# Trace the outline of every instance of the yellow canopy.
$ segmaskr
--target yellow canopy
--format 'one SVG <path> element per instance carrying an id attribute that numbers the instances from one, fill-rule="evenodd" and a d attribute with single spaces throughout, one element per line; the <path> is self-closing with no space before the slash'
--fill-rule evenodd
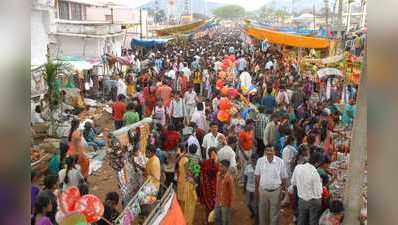
<path id="1" fill-rule="evenodd" d="M 266 40 L 272 43 L 285 45 L 303 48 L 328 48 L 331 42 L 327 39 L 310 37 L 284 33 L 264 28 L 245 27 L 244 29 L 245 33 L 254 38 L 260 40 Z"/>
<path id="2" fill-rule="evenodd" d="M 190 32 L 200 27 L 208 22 L 208 20 L 202 20 L 197 22 L 184 25 L 181 25 L 154 31 L 156 32 L 158 36 L 163 36 L 174 35 L 174 34 Z"/>

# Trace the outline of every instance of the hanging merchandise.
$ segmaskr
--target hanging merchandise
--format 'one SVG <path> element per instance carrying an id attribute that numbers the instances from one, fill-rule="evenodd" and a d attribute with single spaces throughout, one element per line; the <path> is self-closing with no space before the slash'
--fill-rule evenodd
<path id="1" fill-rule="evenodd" d="M 119 217 L 115 220 L 115 224 L 120 225 L 131 225 L 132 222 L 140 215 L 141 211 L 141 206 L 144 205 L 149 205 L 153 204 L 156 200 L 157 192 L 157 188 L 147 180 L 141 187 L 136 194 L 132 197 L 130 201 L 123 210 Z"/>

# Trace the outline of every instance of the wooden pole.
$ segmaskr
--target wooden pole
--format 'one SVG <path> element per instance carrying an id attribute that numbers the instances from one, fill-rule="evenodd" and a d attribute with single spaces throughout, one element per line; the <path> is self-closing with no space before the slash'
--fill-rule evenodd
<path id="1" fill-rule="evenodd" d="M 365 164 L 367 157 L 367 95 L 366 91 L 367 75 L 367 51 L 365 47 L 365 53 L 363 70 L 361 75 L 357 101 L 357 114 L 354 120 L 354 123 L 350 154 L 350 159 L 348 173 L 348 180 L 346 184 L 344 196 L 345 214 L 344 224 L 356 225 L 360 224 L 359 218 L 361 209 L 363 205 L 363 199 L 362 194 L 363 188 Z"/>

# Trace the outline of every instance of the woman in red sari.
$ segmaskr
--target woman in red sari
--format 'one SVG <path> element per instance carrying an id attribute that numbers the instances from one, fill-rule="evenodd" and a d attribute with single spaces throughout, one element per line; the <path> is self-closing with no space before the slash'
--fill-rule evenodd
<path id="1" fill-rule="evenodd" d="M 144 116 L 147 117 L 151 116 L 153 109 L 156 104 L 157 99 L 155 93 L 155 88 L 153 87 L 148 86 L 144 88 L 143 93 L 145 107 L 144 112 Z"/>
<path id="2" fill-rule="evenodd" d="M 213 210 L 215 206 L 216 194 L 217 172 L 218 173 L 220 167 L 217 158 L 216 148 L 212 147 L 209 150 L 210 159 L 206 160 L 202 163 L 201 170 L 200 188 L 201 190 L 201 200 L 202 204 L 204 204 L 206 208 L 207 215 Z"/>

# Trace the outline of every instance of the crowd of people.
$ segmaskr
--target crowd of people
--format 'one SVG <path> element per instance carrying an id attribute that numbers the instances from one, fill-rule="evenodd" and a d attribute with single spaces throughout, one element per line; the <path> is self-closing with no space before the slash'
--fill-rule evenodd
<path id="1" fill-rule="evenodd" d="M 116 86 L 112 108 L 112 116 L 115 130 L 137 122 L 146 117 L 153 117 L 147 152 L 148 161 L 145 167 L 134 164 L 137 174 L 155 180 L 160 194 L 169 184 L 174 184 L 180 206 L 188 224 L 194 224 L 197 202 L 205 206 L 207 218 L 202 218 L 206 223 L 213 222 L 218 225 L 232 224 L 232 214 L 241 212 L 232 210 L 237 205 L 236 198 L 239 191 L 245 194 L 245 202 L 250 212 L 253 224 L 266 225 L 279 225 L 281 207 L 289 207 L 294 211 L 293 223 L 300 225 L 337 225 L 342 223 L 344 208 L 341 201 L 333 199 L 328 190 L 328 186 L 334 178 L 327 168 L 337 153 L 332 144 L 332 133 L 339 127 L 350 130 L 355 116 L 356 86 L 350 85 L 349 103 L 340 104 L 343 82 L 335 82 L 330 94 L 324 98 L 319 81 L 305 71 L 300 71 L 298 62 L 285 54 L 285 50 L 274 44 L 264 49 L 247 41 L 240 29 L 219 27 L 214 35 L 202 37 L 193 41 L 179 40 L 160 46 L 147 49 L 142 54 L 134 55 L 134 59 L 126 73 L 115 74 Z M 57 161 L 59 167 L 45 177 L 44 188 L 32 187 L 32 224 L 41 225 L 57 224 L 56 214 L 58 210 L 56 190 L 64 190 L 70 186 L 77 186 L 82 193 L 89 193 L 88 174 L 89 162 L 84 150 L 85 146 L 92 146 L 94 150 L 104 147 L 107 143 L 97 139 L 98 132 L 90 122 L 85 122 L 83 129 L 78 128 L 81 121 L 73 120 L 68 142 L 61 145 L 61 156 Z M 117 216 L 116 208 L 120 198 L 115 189 L 106 196 L 104 218 L 111 223 Z M 231 104 L 233 109 L 226 115 L 219 115 L 221 102 Z M 222 88 L 226 86 L 239 92 L 232 94 L 222 92 Z M 223 60 L 227 57 L 233 56 L 232 64 L 224 67 Z M 37 184 L 36 173 L 32 172 L 32 184 Z M 199 171 L 194 171 L 192 164 L 201 166 Z M 138 187 L 144 179 L 136 179 Z M 130 147 L 136 150 L 140 147 L 136 145 Z M 107 224 L 102 219 L 97 224 Z M 132 54 L 136 51 L 132 50 L 125 53 Z"/>

